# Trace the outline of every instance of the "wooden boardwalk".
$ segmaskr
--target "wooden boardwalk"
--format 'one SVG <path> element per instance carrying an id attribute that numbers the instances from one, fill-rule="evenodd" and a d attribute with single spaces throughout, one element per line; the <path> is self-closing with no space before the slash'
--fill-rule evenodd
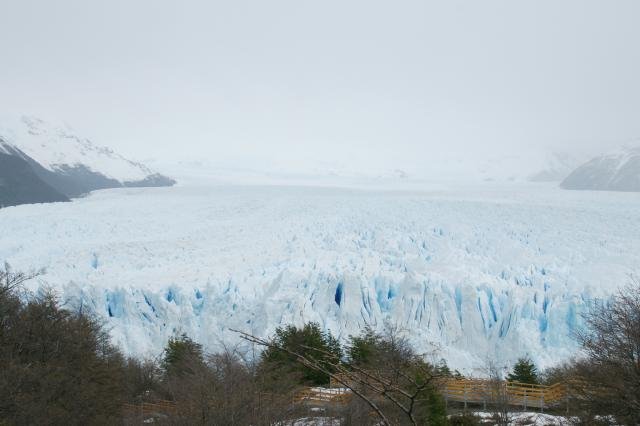
<path id="1" fill-rule="evenodd" d="M 486 406 L 491 405 L 506 405 L 526 409 L 531 408 L 543 410 L 559 406 L 567 400 L 568 394 L 568 388 L 566 384 L 560 383 L 548 386 L 542 385 L 534 385 L 521 383 L 480 379 L 456 378 L 445 378 L 436 380 L 435 384 L 446 402 L 459 402 L 466 405 L 473 404 Z M 340 376 L 340 380 L 331 379 L 330 388 L 342 387 L 341 382 L 350 383 L 349 378 Z"/>
<path id="2" fill-rule="evenodd" d="M 526 409 L 538 409 L 542 410 L 560 406 L 566 401 L 568 394 L 566 384 L 556 384 L 549 386 L 477 379 L 450 379 L 438 380 L 437 387 L 447 403 L 454 402 L 477 405 L 494 406 L 499 404 Z M 311 387 L 304 388 L 293 394 L 292 403 L 297 404 L 305 404 L 329 406 L 344 406 L 351 401 L 354 395 L 350 390 L 333 381 L 331 388 Z M 158 401 L 153 403 L 145 402 L 138 404 L 125 404 L 124 408 L 125 416 L 131 418 L 165 417 L 177 413 L 177 403 L 170 401 Z"/>
<path id="3" fill-rule="evenodd" d="M 439 382 L 438 387 L 447 402 L 452 401 L 470 404 L 494 405 L 499 404 L 511 406 L 516 406 L 526 409 L 530 408 L 547 409 L 561 405 L 567 399 L 567 388 L 565 384 L 560 383 L 549 386 L 541 385 L 534 385 L 514 382 L 496 381 L 477 379 L 446 379 Z"/>
<path id="4" fill-rule="evenodd" d="M 307 388 L 304 388 L 294 395 L 293 403 L 316 403 L 324 405 L 326 404 L 337 405 L 343 405 L 349 403 L 354 394 L 350 390 L 342 388 L 328 388 L 311 387 Z"/>
<path id="5" fill-rule="evenodd" d="M 123 407 L 125 418 L 138 418 L 145 419 L 159 416 L 164 417 L 173 414 L 177 411 L 177 406 L 175 402 L 163 400 L 153 402 L 143 402 L 136 404 L 127 403 Z"/>

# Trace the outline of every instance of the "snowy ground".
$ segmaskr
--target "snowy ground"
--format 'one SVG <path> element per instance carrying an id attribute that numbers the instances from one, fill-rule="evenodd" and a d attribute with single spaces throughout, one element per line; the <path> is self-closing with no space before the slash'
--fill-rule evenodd
<path id="1" fill-rule="evenodd" d="M 509 425 L 546 426 L 566 426 L 579 423 L 578 420 L 562 416 L 558 416 L 547 414 L 531 412 L 515 412 L 510 414 L 509 419 Z M 492 422 L 494 415 L 491 413 L 484 413 L 473 413 L 485 422 Z"/>
<path id="2" fill-rule="evenodd" d="M 338 419 L 326 417 L 309 417 L 298 419 L 293 421 L 275 425 L 276 426 L 340 426 L 342 422 Z"/>
<path id="3" fill-rule="evenodd" d="M 238 339 L 229 327 L 267 336 L 280 324 L 316 321 L 342 338 L 356 332 L 366 323 L 382 328 L 385 322 L 403 327 L 419 349 L 428 352 L 439 346 L 436 358 L 445 357 L 454 366 L 480 375 L 489 358 L 504 366 L 526 353 L 544 367 L 575 353 L 575 345 L 569 334 L 580 325 L 580 313 L 591 300 L 605 298 L 640 267 L 640 198 L 639 194 L 571 192 L 540 185 L 489 186 L 420 192 L 376 191 L 275 186 L 192 185 L 168 188 L 102 190 L 71 203 L 20 206 L 0 210 L 0 257 L 19 269 L 47 267 L 47 276 L 33 286 L 47 285 L 55 289 L 69 306 L 91 309 L 105 319 L 117 343 L 131 353 L 157 356 L 169 336 L 184 331 L 213 350 Z"/>
<path id="4" fill-rule="evenodd" d="M 579 423 L 578 422 L 562 416 L 556 416 L 547 414 L 528 412 L 520 412 L 516 413 L 512 413 L 509 419 L 509 425 L 518 426 L 567 426 Z M 324 417 L 309 417 L 296 420 L 292 422 L 286 423 L 280 426 L 340 426 L 341 422 L 339 419 Z M 484 423 L 493 423 L 493 414 L 489 413 L 473 413 Z"/>

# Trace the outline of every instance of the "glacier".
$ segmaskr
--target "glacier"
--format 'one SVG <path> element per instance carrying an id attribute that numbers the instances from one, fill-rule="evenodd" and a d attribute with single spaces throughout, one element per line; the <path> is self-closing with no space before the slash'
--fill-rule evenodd
<path id="1" fill-rule="evenodd" d="M 542 369 L 575 355 L 578 348 L 571 334 L 582 326 L 581 313 L 592 303 L 603 303 L 640 265 L 640 197 L 633 193 L 566 192 L 547 184 L 518 184 L 407 191 L 313 187 L 213 184 L 200 182 L 162 188 L 123 188 L 102 190 L 72 202 L 10 207 L 0 210 L 0 259 L 18 270 L 46 268 L 46 274 L 29 284 L 28 291 L 54 290 L 65 306 L 93 313 L 104 321 L 114 340 L 128 354 L 157 357 L 170 336 L 185 332 L 211 350 L 241 344 L 233 328 L 267 337 L 280 325 L 316 321 L 343 340 L 368 324 L 379 330 L 392 325 L 407 335 L 418 350 L 437 360 L 443 357 L 454 367 L 479 376 L 490 361 L 506 367 L 519 357 L 529 355 Z"/>

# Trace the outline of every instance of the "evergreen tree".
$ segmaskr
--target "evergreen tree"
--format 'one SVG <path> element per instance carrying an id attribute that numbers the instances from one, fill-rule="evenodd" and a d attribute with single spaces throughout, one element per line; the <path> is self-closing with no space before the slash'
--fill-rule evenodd
<path id="1" fill-rule="evenodd" d="M 357 336 L 350 336 L 350 341 L 347 350 L 347 357 L 350 363 L 354 365 L 361 366 L 369 365 L 373 363 L 382 345 L 381 337 L 377 334 L 367 325 L 361 335 Z"/>
<path id="2" fill-rule="evenodd" d="M 451 372 L 444 359 L 437 367 L 427 363 L 421 355 L 416 353 L 407 339 L 403 338 L 397 328 L 389 328 L 382 333 L 378 333 L 367 326 L 359 336 L 351 336 L 347 350 L 347 360 L 350 367 L 355 371 L 366 371 L 404 391 L 405 394 L 390 392 L 396 400 L 406 402 L 405 398 L 406 394 L 412 394 L 418 390 L 416 386 L 425 386 L 417 395 L 412 404 L 414 408 L 414 416 L 419 424 L 443 425 L 447 423 L 446 407 L 434 384 L 432 384 L 434 377 L 451 376 Z M 385 408 L 391 416 L 402 416 L 390 406 Z"/>
<path id="3" fill-rule="evenodd" d="M 180 335 L 182 336 L 171 338 L 168 342 L 164 351 L 164 355 L 162 364 L 166 375 L 174 375 L 193 374 L 195 367 L 203 365 L 204 361 L 202 346 L 191 339 L 185 334 Z"/>
<path id="4" fill-rule="evenodd" d="M 447 364 L 445 359 L 441 359 L 439 363 L 435 366 L 435 371 L 436 375 L 443 377 L 453 377 L 453 374 L 451 370 Z"/>
<path id="5" fill-rule="evenodd" d="M 278 348 L 285 349 L 311 359 L 318 360 L 329 372 L 334 370 L 331 364 L 339 363 L 342 356 L 342 350 L 337 339 L 330 334 L 321 330 L 319 324 L 311 322 L 300 328 L 291 325 L 277 328 L 273 342 L 276 347 L 267 348 L 262 354 L 262 361 L 266 366 L 280 368 L 288 372 L 300 373 L 303 382 L 318 385 L 325 385 L 329 383 L 330 379 L 329 375 L 304 366 L 297 362 L 296 357 Z"/>
<path id="6" fill-rule="evenodd" d="M 512 372 L 508 375 L 507 380 L 511 382 L 516 382 L 528 384 L 539 384 L 538 374 L 537 369 L 532 361 L 528 358 L 520 358 L 515 364 Z"/>

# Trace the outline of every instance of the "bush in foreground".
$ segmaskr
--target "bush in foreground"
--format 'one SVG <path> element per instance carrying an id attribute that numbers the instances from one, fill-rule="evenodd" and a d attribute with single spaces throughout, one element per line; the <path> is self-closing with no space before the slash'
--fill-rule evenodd
<path id="1" fill-rule="evenodd" d="M 55 297 L 50 292 L 25 302 L 18 295 L 19 286 L 28 276 L 16 273 L 6 267 L 0 273 L 0 363 L 0 419 L 10 424 L 110 424 L 119 419 L 126 392 L 123 380 L 125 361 L 120 352 L 111 345 L 108 336 L 99 323 L 87 316 L 74 313 L 61 309 Z"/>

